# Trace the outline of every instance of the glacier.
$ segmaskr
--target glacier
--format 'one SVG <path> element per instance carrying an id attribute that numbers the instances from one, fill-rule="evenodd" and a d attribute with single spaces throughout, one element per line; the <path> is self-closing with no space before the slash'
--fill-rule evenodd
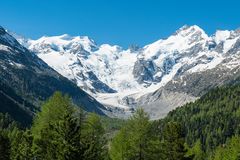
<path id="1" fill-rule="evenodd" d="M 201 28 L 196 25 L 190 26 L 185 25 L 178 30 L 166 39 L 161 39 L 145 46 L 134 49 L 124 49 L 117 45 L 102 44 L 100 45 L 96 44 L 94 40 L 86 36 L 71 36 L 66 34 L 58 36 L 45 36 L 36 40 L 28 39 L 14 35 L 20 43 L 33 52 L 55 70 L 76 84 L 103 104 L 110 110 L 114 109 L 118 109 L 125 114 L 131 113 L 139 104 L 146 95 L 153 93 L 162 88 L 170 82 L 174 84 L 176 77 L 181 81 L 187 76 L 208 71 L 220 67 L 227 67 L 231 70 L 237 69 L 236 74 L 238 74 L 239 68 L 239 54 L 240 30 L 225 31 L 217 30 L 215 34 L 208 36 Z M 198 98 L 198 96 L 191 96 L 183 102 L 178 104 L 183 104 Z M 188 82 L 184 80 L 183 85 L 187 86 Z"/>

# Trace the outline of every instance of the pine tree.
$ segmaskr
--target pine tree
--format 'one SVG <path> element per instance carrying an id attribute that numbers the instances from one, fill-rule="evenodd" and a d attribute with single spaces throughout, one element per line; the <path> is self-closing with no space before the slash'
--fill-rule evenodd
<path id="1" fill-rule="evenodd" d="M 130 130 L 129 134 L 130 140 L 129 138 L 129 142 L 131 146 L 131 151 L 130 156 L 133 158 L 141 160 L 145 159 L 148 156 L 147 153 L 149 138 L 150 138 L 148 134 L 149 128 L 150 127 L 149 116 L 145 113 L 143 109 L 138 109 L 135 114 L 131 117 L 129 121 L 129 125 L 127 129 Z"/>
<path id="2" fill-rule="evenodd" d="M 163 133 L 164 153 L 165 151 L 166 160 L 181 160 L 185 158 L 186 151 L 184 145 L 184 137 L 182 134 L 181 128 L 180 125 L 175 122 L 168 122 L 164 128 Z"/>
<path id="3" fill-rule="evenodd" d="M 206 156 L 202 148 L 202 145 L 200 139 L 198 140 L 197 141 L 192 148 L 189 149 L 187 153 L 188 156 L 192 156 L 193 158 L 193 160 L 202 160 L 206 159 Z"/>
<path id="4" fill-rule="evenodd" d="M 84 152 L 84 156 L 83 159 L 91 160 L 95 160 L 96 159 L 100 160 L 104 159 L 107 155 L 107 143 L 104 133 L 105 135 L 105 132 L 99 116 L 93 113 L 90 113 L 87 118 L 83 133 Z"/>
<path id="5" fill-rule="evenodd" d="M 112 160 L 123 160 L 127 159 L 128 156 L 127 153 L 130 148 L 129 144 L 128 143 L 128 133 L 126 127 L 122 127 L 120 131 L 116 134 L 111 143 L 110 150 L 110 156 Z"/>
<path id="6" fill-rule="evenodd" d="M 81 143 L 82 113 L 76 114 L 81 111 L 76 109 L 76 107 L 72 104 L 71 99 L 67 96 L 63 96 L 61 93 L 57 92 L 43 105 L 41 113 L 39 113 L 34 121 L 34 124 L 32 128 L 33 140 L 33 153 L 36 159 L 40 159 L 53 160 L 51 159 L 66 160 L 70 159 L 72 160 L 77 159 L 82 156 L 82 152 L 81 147 L 82 147 Z"/>
<path id="7" fill-rule="evenodd" d="M 110 147 L 110 155 L 113 160 L 132 159 L 144 160 L 150 158 L 149 152 L 151 144 L 150 141 L 151 136 L 148 134 L 150 134 L 149 130 L 150 126 L 149 118 L 147 114 L 142 110 L 144 109 L 140 109 L 136 111 L 136 112 L 128 121 L 126 124 L 113 139 L 113 140 Z"/>
<path id="8" fill-rule="evenodd" d="M 70 160 L 74 160 L 83 155 L 82 149 L 81 138 L 81 126 L 77 118 L 72 115 L 74 113 L 68 112 L 70 113 L 67 112 L 63 114 L 64 120 L 59 121 L 53 128 L 54 135 L 56 135 L 55 140 L 61 142 L 56 147 L 57 149 L 56 154 L 58 158 L 59 159 Z M 81 113 L 80 116 L 82 116 Z"/>

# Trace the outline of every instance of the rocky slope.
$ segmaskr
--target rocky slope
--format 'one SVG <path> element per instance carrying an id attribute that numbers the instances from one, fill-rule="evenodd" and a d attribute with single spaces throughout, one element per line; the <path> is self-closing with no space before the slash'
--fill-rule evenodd
<path id="1" fill-rule="evenodd" d="M 213 87 L 227 83 L 235 79 L 240 76 L 240 30 L 227 31 L 222 31 L 218 30 L 214 35 L 208 36 L 199 26 L 184 26 L 178 30 L 168 38 L 159 40 L 143 47 L 132 47 L 126 50 L 118 46 L 112 46 L 107 44 L 97 45 L 94 41 L 87 37 L 72 37 L 68 35 L 49 37 L 43 37 L 37 40 L 18 38 L 18 41 L 33 52 L 50 66 L 61 74 L 69 79 L 94 97 L 106 107 L 107 107 L 110 115 L 123 116 L 129 115 L 135 108 L 140 106 L 145 108 L 154 119 L 164 117 L 166 113 L 175 108 L 186 103 L 194 100 Z"/>
<path id="2" fill-rule="evenodd" d="M 61 75 L 50 67 L 33 53 L 18 43 L 19 42 L 10 35 L 0 26 L 0 91 L 0 112 L 7 112 L 22 122 L 27 123 L 31 121 L 31 118 L 34 114 L 39 108 L 40 104 L 50 96 L 56 91 L 60 91 L 68 94 L 72 97 L 74 102 L 78 105 L 83 107 L 86 111 L 96 112 L 100 114 L 104 114 L 102 110 L 106 109 L 102 105 L 92 97 L 86 93 L 66 78 Z"/>

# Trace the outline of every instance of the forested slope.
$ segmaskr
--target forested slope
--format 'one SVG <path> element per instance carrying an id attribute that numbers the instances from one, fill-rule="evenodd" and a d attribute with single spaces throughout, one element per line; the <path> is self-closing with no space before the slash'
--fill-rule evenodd
<path id="1" fill-rule="evenodd" d="M 188 145 L 193 146 L 196 141 L 199 140 L 203 146 L 203 151 L 212 151 L 217 146 L 225 143 L 228 138 L 240 134 L 240 85 L 232 85 L 214 89 L 210 91 L 205 95 L 198 100 L 193 103 L 190 103 L 171 112 L 168 115 L 164 120 L 166 122 L 171 121 L 175 121 L 181 124 L 183 128 L 185 136 L 185 139 Z"/>

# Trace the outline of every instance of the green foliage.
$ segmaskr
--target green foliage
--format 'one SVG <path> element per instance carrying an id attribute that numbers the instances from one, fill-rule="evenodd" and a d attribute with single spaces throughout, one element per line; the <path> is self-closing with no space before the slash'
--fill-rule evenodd
<path id="1" fill-rule="evenodd" d="M 158 123 L 150 122 L 147 114 L 141 109 L 140 109 L 131 117 L 116 135 L 113 139 L 111 143 L 110 150 L 110 157 L 114 160 L 129 160 L 133 159 L 144 160 L 174 160 L 178 159 L 179 160 L 184 159 L 186 151 L 184 147 L 184 138 L 181 131 L 181 127 L 176 123 L 172 122 L 167 124 L 162 128 L 162 126 L 158 126 Z"/>
<path id="2" fill-rule="evenodd" d="M 0 160 L 6 160 L 10 159 L 11 153 L 11 134 L 15 132 L 15 131 L 19 129 L 17 129 L 18 125 L 8 114 L 4 114 L 0 113 Z"/>
<path id="3" fill-rule="evenodd" d="M 67 97 L 63 97 L 61 93 L 57 92 L 43 105 L 42 110 L 42 111 L 38 113 L 34 121 L 33 128 L 32 126 L 33 142 L 33 152 L 35 156 L 39 159 L 57 159 L 56 151 L 55 151 L 59 146 L 60 144 L 56 143 L 59 135 L 56 134 L 57 127 L 61 124 L 65 117 L 64 116 L 67 110 L 68 110 L 68 106 L 70 102 Z"/>
<path id="4" fill-rule="evenodd" d="M 105 159 L 108 157 L 107 148 L 107 144 L 105 132 L 101 118 L 95 114 L 84 115 L 83 111 L 73 105 L 71 99 L 67 96 L 62 95 L 60 92 L 56 92 L 42 107 L 42 111 L 37 114 L 34 120 L 32 128 L 24 130 L 19 129 L 14 121 L 7 115 L 0 114 L 0 159 L 9 160 L 7 159 L 16 160 L 36 159 L 39 160 L 50 160 L 54 159 L 59 160 L 70 160 L 87 159 L 85 160 Z"/>
<path id="5" fill-rule="evenodd" d="M 30 130 L 22 131 L 17 129 L 13 131 L 11 137 L 11 160 L 20 160 L 31 159 L 33 157 L 31 149 L 32 143 L 32 136 Z"/>
<path id="6" fill-rule="evenodd" d="M 127 156 L 127 152 L 129 147 L 129 145 L 127 141 L 128 140 L 127 135 L 127 131 L 125 127 L 123 127 L 115 136 L 111 143 L 110 150 L 110 156 L 112 160 L 125 160 Z"/>
<path id="7" fill-rule="evenodd" d="M 17 127 L 18 127 L 18 123 L 11 118 L 10 115 L 6 114 L 4 114 L 0 113 L 0 130 L 3 131 L 10 131 Z"/>
<path id="8" fill-rule="evenodd" d="M 60 120 L 64 120 L 65 116 L 65 114 L 72 114 L 74 110 L 73 108 L 73 104 L 71 102 L 70 98 L 66 96 L 63 96 L 60 92 L 56 92 L 55 94 L 46 101 L 42 108 L 41 112 L 38 113 L 35 118 L 33 124 L 32 131 L 34 135 L 34 139 L 35 138 L 41 137 L 41 130 L 43 130 L 53 126 L 54 125 Z"/>
<path id="9" fill-rule="evenodd" d="M 109 139 L 112 138 L 112 137 L 117 130 L 118 132 L 121 128 L 126 122 L 127 121 L 123 119 L 113 118 L 108 117 L 104 116 L 100 116 L 102 124 L 103 124 L 105 131 L 108 136 Z"/>
<path id="10" fill-rule="evenodd" d="M 81 158 L 89 160 L 98 159 L 100 160 L 105 158 L 107 153 L 106 144 L 106 140 L 104 136 L 105 132 L 102 125 L 101 120 L 96 114 L 89 114 L 86 118 L 81 110 L 77 109 L 72 103 L 70 97 L 64 96 L 60 93 L 56 92 L 44 105 L 41 112 L 37 115 L 32 128 L 33 142 L 32 151 L 33 149 L 33 155 L 39 159 L 49 160 L 53 159 L 64 160 L 73 160 Z"/>
<path id="11" fill-rule="evenodd" d="M 190 103 L 169 113 L 165 119 L 156 121 L 150 121 L 148 116 L 141 108 L 127 120 L 112 119 L 105 117 L 101 117 L 93 113 L 87 114 L 78 108 L 74 106 L 70 98 L 57 92 L 44 104 L 41 111 L 36 115 L 32 128 L 23 130 L 19 128 L 17 123 L 11 119 L 9 115 L 0 113 L 0 159 L 23 160 L 27 159 L 48 160 L 76 160 L 80 159 L 89 160 L 105 160 L 109 159 L 114 160 L 188 160 L 186 159 L 201 160 L 209 159 L 218 160 L 236 160 L 240 159 L 240 137 L 239 139 L 240 131 L 240 86 L 234 86 L 218 88 L 209 92 L 194 103 Z"/>
<path id="12" fill-rule="evenodd" d="M 139 109 L 126 123 L 126 124 L 119 132 L 114 138 L 111 144 L 110 151 L 110 155 L 113 160 L 128 159 L 137 159 L 142 160 L 147 158 L 148 156 L 147 152 L 149 145 L 148 143 L 150 138 L 151 138 L 148 133 L 150 126 L 149 118 L 145 112 L 141 109 Z"/>
<path id="13" fill-rule="evenodd" d="M 163 140 L 165 155 L 165 159 L 168 160 L 181 160 L 185 158 L 185 155 L 186 151 L 184 145 L 184 138 L 182 134 L 181 127 L 175 122 L 168 122 L 165 126 L 163 132 Z"/>
<path id="14" fill-rule="evenodd" d="M 61 160 L 74 159 L 82 154 L 80 139 L 81 134 L 80 132 L 82 127 L 81 125 L 82 113 L 76 114 L 78 112 L 72 103 L 69 97 L 65 96 L 58 92 L 56 92 L 43 106 L 41 112 L 37 115 L 32 128 L 33 140 L 33 152 L 34 156 L 38 157 L 38 159 L 57 159 Z"/>
<path id="15" fill-rule="evenodd" d="M 217 148 L 213 159 L 216 160 L 240 160 L 240 137 L 238 136 L 234 136 L 229 140 L 227 141 L 226 145 L 222 145 Z"/>
<path id="16" fill-rule="evenodd" d="M 130 137 L 129 140 L 130 145 L 131 147 L 129 153 L 128 153 L 131 158 L 129 159 L 137 159 L 141 160 L 142 159 L 146 159 L 148 155 L 147 156 L 147 151 L 149 146 L 148 142 L 150 137 L 149 138 L 148 132 L 150 125 L 149 118 L 147 114 L 142 110 L 144 109 L 140 109 L 135 112 L 137 113 L 133 115 L 130 119 L 128 123 L 127 130 L 129 130 L 128 136 Z"/>
<path id="17" fill-rule="evenodd" d="M 90 113 L 87 118 L 86 121 L 83 132 L 84 154 L 83 159 L 93 160 L 96 159 L 101 160 L 105 158 L 107 154 L 107 148 L 106 144 L 107 144 L 106 138 L 104 134 L 105 134 L 105 132 L 99 116 L 93 113 Z"/>
<path id="18" fill-rule="evenodd" d="M 165 123 L 171 121 L 179 122 L 181 126 L 183 126 L 186 141 L 189 146 L 193 146 L 199 139 L 201 143 L 203 151 L 209 154 L 218 146 L 225 143 L 228 138 L 236 134 L 240 135 L 240 107 L 240 85 L 232 86 L 217 88 L 211 91 L 193 103 L 186 104 L 185 106 L 177 108 L 177 109 L 169 113 L 169 115 L 164 119 Z"/>
<path id="19" fill-rule="evenodd" d="M 207 157 L 206 156 L 203 150 L 202 145 L 200 140 L 197 140 L 193 147 L 188 150 L 187 156 L 192 157 L 193 157 L 193 160 L 203 160 Z"/>
<path id="20" fill-rule="evenodd" d="M 0 160 L 9 160 L 10 158 L 10 141 L 8 137 L 4 133 L 0 131 Z"/>

